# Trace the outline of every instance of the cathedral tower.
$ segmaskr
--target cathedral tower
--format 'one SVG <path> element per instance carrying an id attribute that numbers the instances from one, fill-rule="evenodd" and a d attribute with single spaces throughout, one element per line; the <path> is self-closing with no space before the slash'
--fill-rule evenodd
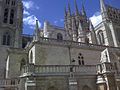
<path id="1" fill-rule="evenodd" d="M 106 45 L 118 47 L 120 46 L 120 29 L 119 31 L 120 27 L 120 21 L 119 23 L 120 19 L 120 9 L 116 9 L 116 8 L 109 6 L 111 5 L 106 5 L 104 0 L 100 0 L 101 15 L 102 17 L 102 23 L 97 26 L 96 28 L 97 28 L 96 32 L 98 40 L 98 43 L 101 45 Z"/>
<path id="2" fill-rule="evenodd" d="M 0 45 L 5 45 L 17 48 L 21 47 L 22 43 L 22 26 L 23 12 L 23 8 L 22 1 L 20 0 L 1 0 L 0 3 Z"/>
<path id="3" fill-rule="evenodd" d="M 70 39 L 71 40 L 75 41 L 84 42 L 85 44 L 87 36 L 87 35 L 90 31 L 89 30 L 89 21 L 86 15 L 86 14 L 83 4 L 82 7 L 82 11 L 80 12 L 78 8 L 76 0 L 74 0 L 75 10 L 74 14 L 73 12 L 72 14 L 70 7 L 70 2 L 68 2 L 68 10 L 65 9 L 65 25 L 64 23 L 65 27 L 65 28 L 67 35 Z"/>

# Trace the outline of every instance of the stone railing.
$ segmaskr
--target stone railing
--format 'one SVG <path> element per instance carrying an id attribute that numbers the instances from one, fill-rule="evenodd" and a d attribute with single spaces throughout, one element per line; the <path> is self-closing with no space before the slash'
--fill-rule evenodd
<path id="1" fill-rule="evenodd" d="M 24 66 L 24 67 L 22 71 L 22 75 L 24 76 L 25 75 L 41 75 L 39 76 L 44 75 L 44 76 L 47 75 L 69 75 L 72 69 L 72 73 L 73 71 L 75 75 L 80 75 L 87 74 L 85 75 L 89 74 L 92 75 L 96 75 L 96 66 L 92 65 L 86 65 L 82 66 L 78 65 L 36 65 L 31 64 Z"/>
<path id="2" fill-rule="evenodd" d="M 19 83 L 19 80 L 17 79 L 0 79 L 0 88 L 7 88 L 5 87 L 17 88 Z"/>
<path id="3" fill-rule="evenodd" d="M 116 50 L 114 49 L 119 50 L 120 48 L 119 47 L 115 47 L 102 45 L 93 44 L 87 43 L 78 42 L 67 40 L 59 40 L 51 38 L 40 37 L 39 43 L 45 44 L 49 44 L 50 46 L 50 44 L 54 45 L 52 44 L 57 45 L 63 45 L 61 46 L 65 45 L 63 46 L 77 47 L 85 48 L 92 49 L 103 50 L 107 48 L 110 48 L 112 50 Z"/>

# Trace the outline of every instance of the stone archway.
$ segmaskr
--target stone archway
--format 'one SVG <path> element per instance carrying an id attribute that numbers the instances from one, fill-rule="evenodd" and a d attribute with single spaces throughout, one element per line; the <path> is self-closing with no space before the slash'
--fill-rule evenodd
<path id="1" fill-rule="evenodd" d="M 91 88 L 86 85 L 81 89 L 84 90 L 91 90 Z"/>
<path id="2" fill-rule="evenodd" d="M 51 86 L 46 90 L 58 90 L 56 87 L 52 86 Z"/>

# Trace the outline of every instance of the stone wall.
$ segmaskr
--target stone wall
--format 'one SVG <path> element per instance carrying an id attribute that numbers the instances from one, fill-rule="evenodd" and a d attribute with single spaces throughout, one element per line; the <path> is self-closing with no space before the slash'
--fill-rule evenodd
<path id="1" fill-rule="evenodd" d="M 38 77 L 34 78 L 34 82 L 36 82 L 36 86 L 34 86 L 35 90 L 69 90 L 70 86 L 69 85 L 69 76 L 49 76 L 45 77 Z M 96 76 L 88 76 L 90 75 L 86 76 L 87 75 L 83 76 L 77 76 L 73 79 L 76 79 L 77 83 L 76 87 L 77 89 L 78 90 L 87 90 L 83 88 L 88 88 L 88 90 L 97 90 L 96 85 Z"/>
<path id="2" fill-rule="evenodd" d="M 10 47 L 5 46 L 7 47 L 3 46 L 0 46 L 0 78 L 4 78 L 5 76 L 6 64 L 7 54 L 8 56 L 7 49 Z"/>
<path id="3" fill-rule="evenodd" d="M 70 64 L 70 60 L 74 59 L 75 60 L 75 64 L 78 65 L 79 65 L 78 62 L 78 58 L 79 54 L 83 54 L 82 55 L 84 59 L 85 64 L 88 65 L 95 65 L 99 63 L 100 59 L 100 55 L 101 51 L 100 50 L 88 49 L 79 48 L 66 46 L 50 45 L 36 44 L 31 48 L 30 52 L 32 49 L 33 53 L 33 60 L 35 60 L 35 64 L 39 64 L 37 65 L 41 64 L 54 65 L 68 65 Z"/>
<path id="4" fill-rule="evenodd" d="M 23 51 L 18 49 L 14 50 L 11 49 L 9 52 L 10 52 L 7 59 L 6 70 L 6 78 L 16 78 L 20 76 L 21 74 L 21 70 L 22 60 L 25 60 L 25 63 L 29 62 L 26 60 L 28 60 L 27 53 Z"/>

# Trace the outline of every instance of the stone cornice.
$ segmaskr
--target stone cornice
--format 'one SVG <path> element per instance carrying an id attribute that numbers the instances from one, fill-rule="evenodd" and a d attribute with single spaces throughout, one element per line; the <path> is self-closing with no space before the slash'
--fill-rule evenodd
<path id="1" fill-rule="evenodd" d="M 24 50 L 26 49 L 17 48 L 9 47 L 11 48 L 7 49 L 8 53 L 12 53 L 21 54 L 26 54 L 28 53 Z"/>
<path id="2" fill-rule="evenodd" d="M 35 44 L 45 45 L 49 45 L 52 46 L 50 45 L 55 46 L 67 47 L 76 48 L 80 48 L 90 50 L 97 50 L 102 51 L 107 48 L 108 48 L 113 51 L 116 50 L 120 50 L 120 48 L 118 47 L 107 46 L 103 45 L 92 44 L 88 43 L 90 44 L 80 42 L 76 42 L 67 40 L 64 40 L 60 41 L 56 39 L 46 38 L 41 37 L 39 40 L 40 41 L 34 41 L 30 43 L 26 49 L 28 49 L 32 48 Z"/>

